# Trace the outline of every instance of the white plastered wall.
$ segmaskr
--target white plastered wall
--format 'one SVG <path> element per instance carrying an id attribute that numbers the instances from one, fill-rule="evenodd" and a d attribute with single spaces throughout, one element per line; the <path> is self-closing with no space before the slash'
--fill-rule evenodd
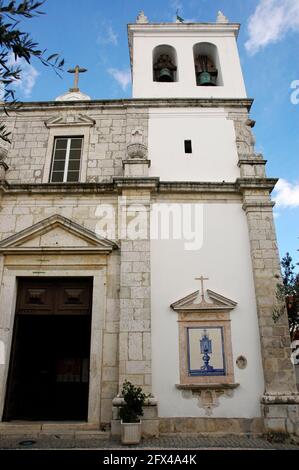
<path id="1" fill-rule="evenodd" d="M 151 108 L 149 115 L 149 125 L 148 156 L 151 161 L 149 176 L 158 176 L 163 181 L 218 181 L 234 182 L 240 175 L 240 171 L 237 165 L 238 159 L 234 126 L 232 120 L 227 119 L 227 113 L 221 108 Z M 185 154 L 184 140 L 192 140 L 192 154 Z"/>
<path id="2" fill-rule="evenodd" d="M 204 409 L 198 407 L 198 400 L 194 398 L 184 399 L 181 392 L 174 385 L 179 383 L 179 348 L 177 314 L 169 307 L 172 303 L 199 289 L 199 283 L 193 279 L 202 275 L 210 279 L 206 283 L 206 287 L 237 302 L 237 306 L 231 313 L 232 346 L 235 380 L 240 386 L 234 390 L 233 398 L 220 397 L 219 401 L 220 405 L 213 410 L 212 417 L 251 418 L 260 416 L 260 398 L 264 390 L 264 383 L 262 367 L 259 335 L 247 223 L 241 203 L 230 203 L 216 204 L 212 203 L 203 205 L 203 243 L 201 249 L 194 251 L 184 251 L 184 241 L 151 241 L 151 281 L 153 374 L 153 393 L 158 398 L 159 417 L 205 417 Z M 248 362 L 247 368 L 241 370 L 236 365 L 236 358 L 241 355 L 245 356 Z"/>

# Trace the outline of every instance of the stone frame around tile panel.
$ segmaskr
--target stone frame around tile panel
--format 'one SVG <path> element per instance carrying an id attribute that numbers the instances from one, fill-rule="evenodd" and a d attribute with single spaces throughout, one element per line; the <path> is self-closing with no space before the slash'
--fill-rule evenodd
<path id="1" fill-rule="evenodd" d="M 180 385 L 187 384 L 197 385 L 204 384 L 229 384 L 234 383 L 234 370 L 232 356 L 232 351 L 230 325 L 230 321 L 229 316 L 224 316 L 222 313 L 220 318 L 217 312 L 214 317 L 213 313 L 209 313 L 209 318 L 203 319 L 199 318 L 196 314 L 192 314 L 190 319 L 188 312 L 188 319 L 183 313 L 178 320 L 179 327 L 180 371 Z M 187 336 L 188 328 L 214 328 L 217 327 L 222 328 L 223 336 L 223 348 L 225 364 L 225 370 L 224 375 L 215 375 L 211 376 L 207 375 L 192 375 L 189 373 L 188 360 L 188 338 Z"/>
<path id="2" fill-rule="evenodd" d="M 220 387 L 225 384 L 230 384 L 234 389 L 234 368 L 232 350 L 230 318 L 230 311 L 236 307 L 237 303 L 208 289 L 205 294 L 205 297 L 199 301 L 199 291 L 194 292 L 172 304 L 171 308 L 178 313 L 179 343 L 180 371 L 180 386 L 185 386 L 207 385 L 215 386 L 219 384 Z M 189 373 L 188 358 L 188 328 L 210 328 L 218 327 L 222 329 L 222 335 L 225 366 L 225 371 L 224 375 L 192 375 Z"/>

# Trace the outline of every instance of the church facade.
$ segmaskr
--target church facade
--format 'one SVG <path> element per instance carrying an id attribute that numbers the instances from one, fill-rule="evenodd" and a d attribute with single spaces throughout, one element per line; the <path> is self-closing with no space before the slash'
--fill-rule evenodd
<path id="1" fill-rule="evenodd" d="M 21 108 L 7 117 L 6 124 L 12 135 L 11 145 L 1 149 L 0 172 L 0 333 L 2 362 L 0 366 L 0 429 L 3 433 L 12 426 L 38 422 L 45 429 L 55 427 L 86 430 L 111 429 L 113 436 L 121 433 L 117 410 L 122 401 L 120 394 L 125 379 L 142 387 L 149 396 L 144 410 L 143 435 L 148 436 L 177 432 L 263 433 L 269 431 L 299 434 L 298 398 L 294 369 L 290 359 L 290 342 L 286 314 L 274 322 L 273 313 L 277 307 L 276 288 L 280 275 L 279 261 L 270 195 L 277 180 L 266 176 L 264 156 L 256 153 L 253 132 L 254 122 L 249 116 L 252 100 L 247 97 L 236 42 L 240 25 L 230 23 L 219 13 L 215 24 L 170 23 L 150 24 L 143 13 L 128 27 L 134 98 L 122 100 L 92 100 L 75 87 L 55 101 L 23 103 Z"/>

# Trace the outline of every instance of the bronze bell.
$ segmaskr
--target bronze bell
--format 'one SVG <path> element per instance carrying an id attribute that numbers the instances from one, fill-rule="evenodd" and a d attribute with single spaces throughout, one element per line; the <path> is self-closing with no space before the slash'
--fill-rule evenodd
<path id="1" fill-rule="evenodd" d="M 210 74 L 209 72 L 205 71 L 200 73 L 199 72 L 197 79 L 198 77 L 198 85 L 201 86 L 214 86 L 216 85 L 215 81 L 215 77 Z"/>
<path id="2" fill-rule="evenodd" d="M 168 68 L 163 68 L 159 71 L 158 80 L 160 82 L 173 82 L 173 75 L 170 69 Z"/>

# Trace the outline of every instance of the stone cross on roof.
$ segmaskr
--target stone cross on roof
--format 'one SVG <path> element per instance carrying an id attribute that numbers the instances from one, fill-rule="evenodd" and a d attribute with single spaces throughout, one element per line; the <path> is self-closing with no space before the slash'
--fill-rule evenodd
<path id="1" fill-rule="evenodd" d="M 205 278 L 202 276 L 198 277 L 200 278 L 195 278 L 195 280 L 199 280 L 201 283 L 201 301 L 204 302 L 205 302 L 204 295 L 204 282 L 205 280 L 209 280 L 209 278 Z"/>
<path id="2" fill-rule="evenodd" d="M 78 92 L 79 90 L 78 84 L 79 80 L 79 74 L 82 73 L 86 72 L 87 70 L 86 68 L 82 68 L 77 65 L 75 67 L 68 70 L 68 73 L 73 73 L 74 75 L 74 84 L 73 88 L 70 88 L 70 92 Z"/>

